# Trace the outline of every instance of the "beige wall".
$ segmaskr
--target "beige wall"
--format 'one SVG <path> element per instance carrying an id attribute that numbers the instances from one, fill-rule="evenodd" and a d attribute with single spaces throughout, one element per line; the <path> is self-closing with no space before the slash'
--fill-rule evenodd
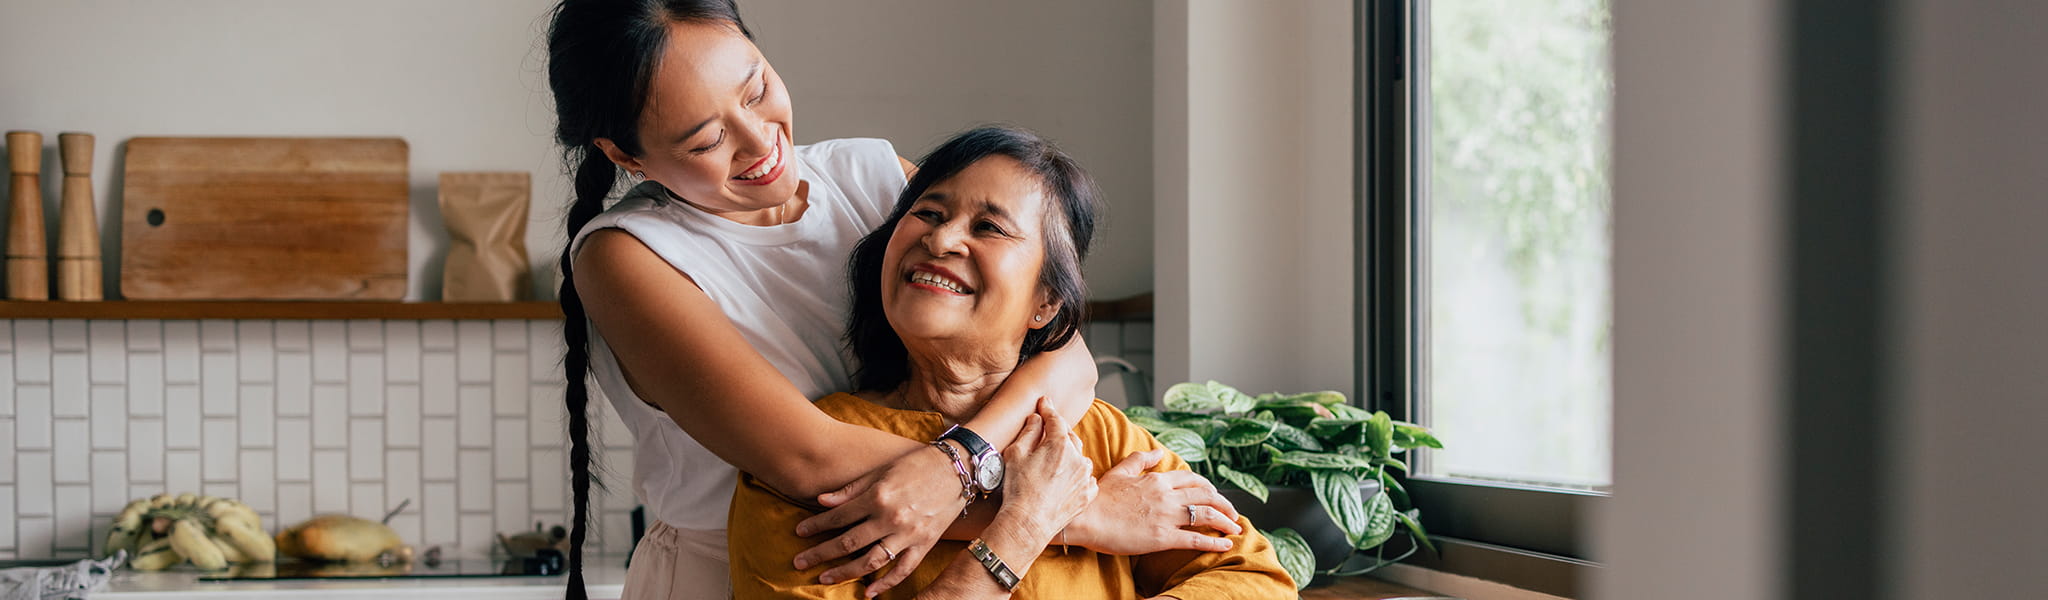
<path id="1" fill-rule="evenodd" d="M 1897 410 L 1890 423 L 1900 497 L 1890 505 L 1901 542 L 1888 558 L 1898 598 L 2048 598 L 2048 518 L 2041 509 L 2048 494 L 2048 462 L 2036 442 L 2048 415 L 2048 280 L 2048 238 L 2041 231 L 2048 218 L 2048 118 L 2048 51 L 2039 32 L 2048 19 L 2048 5 L 2037 3 L 1958 3 L 1929 0 L 1896 2 L 1896 22 L 1902 24 L 1898 77 L 1901 201 L 1895 211 L 1897 306 Z"/>
<path id="2" fill-rule="evenodd" d="M 129 0 L 8 0 L 0 8 L 0 128 L 40 130 L 53 148 L 57 131 L 87 131 L 100 136 L 96 182 L 107 257 L 118 251 L 115 163 L 118 142 L 139 135 L 402 136 L 410 142 L 413 195 L 410 298 L 438 298 L 439 262 L 447 243 L 433 198 L 437 173 L 449 170 L 527 170 L 535 175 L 535 204 L 527 238 L 542 282 L 551 281 L 568 190 L 551 136 L 554 122 L 543 69 L 546 0 L 327 1 L 199 0 L 172 3 Z M 1089 270 L 1096 297 L 1122 297 L 1151 288 L 1150 6 L 1135 2 L 958 3 L 935 0 L 839 3 L 755 0 L 743 2 L 743 13 L 795 92 L 799 142 L 846 136 L 886 137 L 913 160 L 948 133 L 984 121 L 1007 121 L 1037 129 L 1063 143 L 1099 177 L 1113 208 Z M 55 224 L 56 178 L 49 178 L 47 218 Z M 118 268 L 108 261 L 109 284 Z"/>
<path id="3" fill-rule="evenodd" d="M 1350 392 L 1353 384 L 1353 283 L 1352 14 L 1349 4 L 1334 2 L 1258 3 L 1196 1 L 1155 4 L 1155 65 L 1159 76 L 1154 98 L 1159 231 L 1156 245 L 1159 333 L 1156 354 L 1159 383 L 1216 379 L 1252 392 L 1329 389 Z"/>
<path id="4" fill-rule="evenodd" d="M 1781 397 L 1782 234 L 1781 137 L 1775 121 L 1784 92 L 1778 77 L 1778 3 L 1770 0 L 1712 3 L 1616 3 L 1614 150 L 1614 495 L 1592 519 L 1596 558 L 1606 564 L 1594 582 L 1592 598 L 1668 600 L 1777 597 L 1781 581 L 1779 464 L 1786 451 L 1778 432 Z"/>
<path id="5" fill-rule="evenodd" d="M 98 135 L 94 177 L 105 257 L 118 256 L 117 158 L 121 141 L 144 135 L 252 136 L 400 136 L 409 141 L 412 190 L 411 298 L 438 297 L 440 258 L 447 244 L 433 194 L 439 172 L 453 170 L 523 170 L 533 172 L 537 203 L 529 229 L 528 245 L 537 259 L 556 250 L 561 202 L 567 191 L 551 139 L 552 122 L 538 37 L 544 0 L 369 0 L 345 2 L 233 0 L 154 2 L 130 0 L 10 0 L 0 7 L 0 128 L 38 130 L 52 148 L 58 131 L 83 131 Z M 56 179 L 46 177 L 47 219 L 55 224 Z M 117 262 L 106 261 L 109 290 L 119 278 Z"/>
<path id="6" fill-rule="evenodd" d="M 1147 3 L 1088 0 L 1037 0 L 1030 2 L 959 2 L 951 0 L 865 0 L 857 2 L 819 2 L 800 0 L 754 0 L 742 2 L 742 11 L 764 52 L 783 74 L 795 100 L 797 136 L 800 142 L 841 137 L 889 138 L 903 156 L 915 160 L 954 132 L 982 123 L 1003 122 L 1030 128 L 1057 141 L 1097 178 L 1110 208 L 1087 267 L 1092 298 L 1120 298 L 1152 289 L 1151 18 Z"/>

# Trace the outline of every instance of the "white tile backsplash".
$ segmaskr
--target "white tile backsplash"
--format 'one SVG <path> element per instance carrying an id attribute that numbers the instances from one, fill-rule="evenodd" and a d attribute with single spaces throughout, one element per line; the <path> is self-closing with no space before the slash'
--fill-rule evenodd
<path id="1" fill-rule="evenodd" d="M 89 374 L 86 355 L 78 353 L 60 353 L 52 357 L 52 380 L 53 404 L 52 415 L 56 417 L 87 417 Z"/>
<path id="2" fill-rule="evenodd" d="M 207 352 L 231 352 L 235 350 L 237 321 L 216 319 L 200 321 L 201 350 Z"/>
<path id="3" fill-rule="evenodd" d="M 420 347 L 419 324 L 415 321 L 390 321 L 385 325 L 385 346 L 384 355 L 386 363 L 385 371 L 386 379 L 391 382 L 418 383 L 420 374 Z"/>
<path id="4" fill-rule="evenodd" d="M 312 358 L 314 366 L 314 381 L 318 383 L 341 383 L 346 382 L 348 363 L 347 323 L 339 321 L 316 321 L 311 323 L 311 336 Z"/>
<path id="5" fill-rule="evenodd" d="M 419 406 L 419 387 L 415 384 L 393 384 L 386 387 L 386 407 L 385 418 L 386 436 L 385 445 L 393 447 L 418 447 L 420 443 L 421 416 Z"/>
<path id="6" fill-rule="evenodd" d="M 82 551 L 90 548 L 89 539 L 92 521 L 91 502 L 91 487 L 83 485 L 60 485 L 55 488 L 55 551 Z"/>
<path id="7" fill-rule="evenodd" d="M 280 416 L 306 416 L 310 414 L 312 377 L 311 355 L 305 352 L 304 351 L 281 352 L 276 355 L 276 414 Z"/>
<path id="8" fill-rule="evenodd" d="M 459 445 L 464 448 L 483 448 L 491 445 L 493 403 L 491 396 L 491 387 L 483 385 L 463 385 L 458 392 L 459 411 L 457 415 L 459 432 Z"/>
<path id="9" fill-rule="evenodd" d="M 125 362 L 129 351 L 126 340 L 125 323 L 121 321 L 91 321 L 88 326 L 89 330 L 88 338 L 90 346 L 90 367 L 92 383 L 122 383 L 126 376 Z"/>
<path id="10" fill-rule="evenodd" d="M 350 421 L 349 467 L 349 479 L 358 482 L 372 482 L 381 480 L 383 475 L 384 451 L 383 421 L 377 418 L 357 418 Z"/>
<path id="11" fill-rule="evenodd" d="M 246 383 L 241 386 L 239 398 L 240 411 L 237 417 L 240 427 L 240 445 L 246 448 L 251 447 L 267 448 L 274 445 L 274 430 L 276 406 L 274 388 L 268 383 Z"/>
<path id="12" fill-rule="evenodd" d="M 198 323 L 193 321 L 168 321 L 163 324 L 163 346 L 165 381 L 172 383 L 197 383 L 199 375 L 199 363 L 200 349 Z"/>
<path id="13" fill-rule="evenodd" d="M 60 483 L 86 483 L 90 481 L 89 460 L 89 426 L 85 420 L 60 419 L 55 422 L 53 443 L 54 473 L 54 481 Z M 24 478 L 23 483 L 31 480 Z"/>
<path id="14" fill-rule="evenodd" d="M 528 394 L 530 383 L 527 376 L 527 365 L 524 353 L 508 353 L 501 350 L 494 359 L 492 395 L 494 399 L 496 414 L 503 416 L 522 416 L 528 413 Z"/>
<path id="15" fill-rule="evenodd" d="M 49 321 L 14 321 L 14 342 L 15 378 L 18 383 L 46 383 L 50 381 L 51 350 L 50 343 L 51 326 Z"/>
<path id="16" fill-rule="evenodd" d="M 53 500 L 51 493 L 52 485 L 26 482 L 54 482 L 53 471 L 53 458 L 50 452 L 42 451 L 24 451 L 17 454 L 17 515 L 23 516 L 36 515 L 46 516 L 50 514 Z"/>
<path id="17" fill-rule="evenodd" d="M 458 358 L 457 372 L 459 381 L 463 383 L 490 383 L 493 353 L 493 328 L 489 322 L 479 321 L 463 321 L 457 324 Z"/>
<path id="18" fill-rule="evenodd" d="M 124 322 L 126 334 L 127 347 L 129 351 L 150 351 L 161 350 L 163 330 L 162 323 L 156 320 L 132 320 Z"/>
<path id="19" fill-rule="evenodd" d="M 233 442 L 237 437 L 237 423 L 236 419 L 220 418 L 208 418 L 203 422 L 204 440 L 202 447 L 203 477 L 206 482 L 232 481 L 237 477 L 236 473 L 239 445 Z"/>
<path id="20" fill-rule="evenodd" d="M 273 380 L 275 362 L 273 325 L 271 321 L 250 320 L 239 322 L 237 330 L 237 351 L 240 380 L 244 382 L 268 382 Z"/>
<path id="21" fill-rule="evenodd" d="M 348 348 L 352 351 L 378 351 L 383 349 L 383 322 L 371 320 L 354 320 L 347 323 Z"/>
<path id="22" fill-rule="evenodd" d="M 17 545 L 16 536 L 16 518 L 0 519 L 0 548 L 14 549 Z M 0 485 L 0 514 L 19 515 L 16 509 L 14 486 Z"/>
<path id="23" fill-rule="evenodd" d="M 459 508 L 464 511 L 488 511 L 492 508 L 493 478 L 492 470 L 493 460 L 491 452 L 484 450 L 461 450 L 459 453 L 457 482 L 460 488 L 459 497 Z"/>
<path id="24" fill-rule="evenodd" d="M 51 347 L 58 351 L 85 351 L 88 347 L 87 328 L 84 320 L 57 320 L 51 322 Z"/>
<path id="25" fill-rule="evenodd" d="M 187 385 L 170 385 L 165 387 L 165 438 L 167 448 L 178 449 L 196 449 L 200 447 L 201 433 L 201 413 L 199 389 L 195 386 Z"/>
<path id="26" fill-rule="evenodd" d="M 93 449 L 119 450 L 126 448 L 126 423 L 129 417 L 126 405 L 126 391 L 124 387 L 107 385 L 97 385 L 92 387 L 90 403 L 90 424 Z"/>
<path id="27" fill-rule="evenodd" d="M 16 447 L 24 449 L 46 449 L 50 447 L 52 430 L 51 399 L 50 388 L 46 385 L 29 385 L 16 388 L 15 443 Z"/>
<path id="28" fill-rule="evenodd" d="M 407 539 L 467 554 L 488 553 L 494 533 L 565 521 L 569 506 L 562 425 L 559 321 L 164 321 L 0 320 L 0 474 L 0 553 L 27 558 L 81 555 L 105 535 L 106 521 L 131 499 L 168 491 L 236 496 L 266 516 L 269 530 L 333 511 L 374 519 L 408 498 L 413 503 L 391 522 Z M 620 447 L 625 437 L 601 397 L 593 399 L 595 434 L 610 473 L 631 473 L 630 454 Z M 597 495 L 594 527 L 618 529 L 633 501 L 622 483 L 613 495 Z M 594 532 L 592 548 L 623 550 L 623 533 Z"/>
<path id="29" fill-rule="evenodd" d="M 127 498 L 128 484 L 127 454 L 123 451 L 97 451 L 92 454 L 91 484 L 93 512 L 104 514 L 117 513 L 131 498 Z"/>
<path id="30" fill-rule="evenodd" d="M 349 414 L 353 416 L 374 416 L 383 414 L 385 381 L 383 372 L 384 360 L 381 355 L 357 352 L 349 355 L 349 378 L 347 383 L 349 400 Z"/>
<path id="31" fill-rule="evenodd" d="M 128 355 L 126 361 L 129 374 L 127 380 L 127 393 L 129 404 L 129 415 L 155 416 L 163 414 L 164 384 L 164 363 L 161 353 L 153 352 L 139 352 Z"/>
<path id="32" fill-rule="evenodd" d="M 348 441 L 346 425 L 348 417 L 348 402 L 346 386 L 339 384 L 315 384 L 312 395 L 313 444 L 315 448 L 343 448 Z"/>
<path id="33" fill-rule="evenodd" d="M 161 419 L 151 418 L 137 418 L 127 421 L 129 440 L 128 453 L 129 479 L 132 483 L 139 482 L 158 483 L 164 481 L 164 424 Z"/>
<path id="34" fill-rule="evenodd" d="M 209 417 L 231 417 L 236 415 L 236 391 L 240 382 L 237 376 L 237 362 L 235 354 L 207 353 L 202 358 L 201 390 L 203 414 Z"/>

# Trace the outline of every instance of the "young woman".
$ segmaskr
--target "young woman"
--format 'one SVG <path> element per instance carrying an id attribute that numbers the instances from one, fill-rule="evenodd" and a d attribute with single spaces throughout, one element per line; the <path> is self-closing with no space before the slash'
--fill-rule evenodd
<path id="1" fill-rule="evenodd" d="M 586 376 L 595 380 L 636 437 L 633 491 L 656 519 L 635 554 L 625 591 L 628 598 L 710 598 L 728 595 L 724 526 L 737 466 L 786 495 L 835 507 L 798 528 L 800 534 L 846 528 L 792 559 L 798 569 L 858 553 L 825 575 L 848 580 L 894 563 L 907 573 L 943 535 L 969 535 L 993 513 L 985 503 L 951 533 L 964 504 L 952 460 L 931 445 L 840 422 L 811 406 L 809 399 L 852 388 L 840 341 L 849 293 L 842 265 L 858 238 L 881 224 L 910 167 L 882 140 L 843 140 L 795 147 L 789 98 L 774 69 L 753 44 L 731 0 L 565 0 L 555 8 L 548 36 L 549 76 L 558 118 L 557 137 L 575 175 L 560 299 L 564 311 L 572 502 L 569 596 L 584 597 L 581 567 L 591 479 Z M 1134 524 L 1114 538 L 1092 540 L 1083 526 L 1068 532 L 1070 543 L 1125 553 L 1174 548 L 1221 550 L 1228 542 L 1180 529 L 1176 520 L 1145 508 L 1177 503 L 1231 509 L 1213 487 L 1144 476 L 1140 469 L 1102 482 L 1106 498 L 1088 509 L 1095 521 Z M 1094 381 L 1092 359 L 1079 344 L 1023 363 L 965 429 L 995 448 L 1006 447 L 1041 398 L 1048 398 L 1073 421 L 1087 409 Z M 623 173 L 632 185 L 614 206 L 605 205 Z M 901 579 L 893 574 L 874 583 L 882 590 Z"/>

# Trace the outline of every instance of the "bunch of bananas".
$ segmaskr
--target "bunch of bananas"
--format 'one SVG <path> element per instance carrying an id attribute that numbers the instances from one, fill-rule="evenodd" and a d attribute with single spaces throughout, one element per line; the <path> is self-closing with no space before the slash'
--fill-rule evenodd
<path id="1" fill-rule="evenodd" d="M 152 571 L 167 569 L 188 560 L 198 568 L 210 571 L 224 569 L 231 563 L 272 563 L 276 549 L 275 542 L 262 530 L 259 516 L 250 507 L 234 500 L 186 493 L 177 495 L 161 494 L 129 503 L 116 518 L 106 544 L 106 554 L 125 549 L 133 555 L 128 565 L 139 570 Z"/>

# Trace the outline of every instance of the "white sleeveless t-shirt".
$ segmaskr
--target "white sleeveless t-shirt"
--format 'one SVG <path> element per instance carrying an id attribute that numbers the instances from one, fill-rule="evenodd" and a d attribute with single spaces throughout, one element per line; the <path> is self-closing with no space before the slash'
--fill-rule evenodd
<path id="1" fill-rule="evenodd" d="M 848 260 L 858 240 L 882 224 L 907 181 L 892 144 L 881 139 L 841 139 L 794 147 L 793 175 L 808 183 L 808 209 L 795 223 L 764 227 L 739 224 L 675 201 L 656 181 L 643 182 L 579 231 L 572 243 L 579 244 L 592 232 L 603 229 L 623 229 L 693 281 L 713 300 L 752 346 L 810 399 L 851 389 L 851 360 L 843 350 L 842 337 L 849 310 Z M 590 375 L 635 437 L 633 489 L 653 517 L 680 529 L 724 530 L 737 471 L 684 432 L 667 414 L 645 403 L 631 391 L 614 356 L 594 327 L 590 327 Z"/>

